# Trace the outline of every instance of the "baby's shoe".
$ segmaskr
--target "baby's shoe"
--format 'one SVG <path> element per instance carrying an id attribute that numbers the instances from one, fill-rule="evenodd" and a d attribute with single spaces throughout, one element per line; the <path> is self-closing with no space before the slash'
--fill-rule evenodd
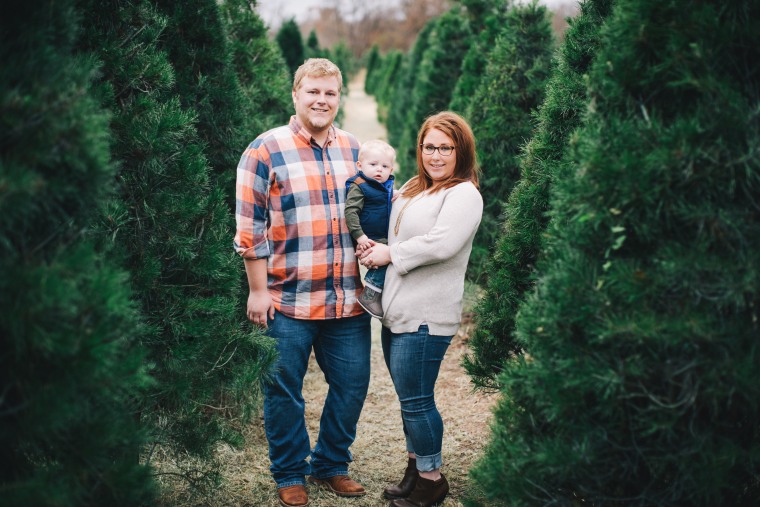
<path id="1" fill-rule="evenodd" d="M 365 309 L 365 311 L 374 317 L 379 318 L 383 318 L 383 312 L 381 298 L 381 293 L 369 287 L 365 287 L 357 302 Z"/>

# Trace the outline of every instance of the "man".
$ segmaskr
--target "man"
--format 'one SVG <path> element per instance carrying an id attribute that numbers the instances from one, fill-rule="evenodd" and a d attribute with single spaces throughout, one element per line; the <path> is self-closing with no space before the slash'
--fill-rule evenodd
<path id="1" fill-rule="evenodd" d="M 308 505 L 305 478 L 342 496 L 364 496 L 365 488 L 348 477 L 349 449 L 355 438 L 356 426 L 368 389 L 370 364 L 370 318 L 356 302 L 361 288 L 358 265 L 344 217 L 345 181 L 355 174 L 359 145 L 354 137 L 332 125 L 339 108 L 342 79 L 340 69 L 327 59 L 309 59 L 295 72 L 292 95 L 296 113 L 287 126 L 278 127 L 257 137 L 244 152 L 237 169 L 235 249 L 244 259 L 249 288 L 247 317 L 276 340 L 279 357 L 273 379 L 264 385 L 264 417 L 273 477 L 276 483 L 281 506 L 296 507 Z M 311 450 L 304 417 L 303 380 L 312 348 L 329 386 L 315 448 Z"/>

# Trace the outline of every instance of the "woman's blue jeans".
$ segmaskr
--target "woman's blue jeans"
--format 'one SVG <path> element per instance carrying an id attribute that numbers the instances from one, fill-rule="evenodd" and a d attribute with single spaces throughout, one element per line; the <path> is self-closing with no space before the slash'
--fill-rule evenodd
<path id="1" fill-rule="evenodd" d="M 421 325 L 417 332 L 396 334 L 383 326 L 382 333 L 382 344 L 385 361 L 390 373 L 401 407 L 401 411 L 408 452 L 414 453 L 417 457 L 416 464 L 419 471 L 425 472 L 440 469 L 442 462 L 441 454 L 443 434 L 443 422 L 435 403 L 434 389 L 442 361 L 453 336 L 430 335 L 427 325 Z"/>
<path id="2" fill-rule="evenodd" d="M 348 464 L 353 459 L 349 449 L 355 439 L 357 422 L 367 393 L 370 375 L 370 348 L 371 342 L 370 315 L 364 314 L 356 317 L 324 320 L 304 320 L 289 318 L 276 311 L 275 319 L 268 321 L 268 334 L 276 340 L 276 348 L 279 356 L 274 374 L 270 381 L 264 383 L 264 411 L 265 431 L 269 445 L 270 469 L 278 488 L 305 483 L 305 475 L 323 479 L 347 474 Z M 305 404 L 302 394 L 303 382 L 312 348 L 329 387 L 320 422 L 320 428 L 315 448 L 311 450 L 304 415 Z"/>

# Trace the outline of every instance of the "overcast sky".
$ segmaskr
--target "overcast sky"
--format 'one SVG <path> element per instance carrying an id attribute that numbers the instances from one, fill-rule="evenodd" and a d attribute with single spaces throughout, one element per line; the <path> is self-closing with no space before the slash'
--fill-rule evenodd
<path id="1" fill-rule="evenodd" d="M 316 0 L 257 0 L 257 9 L 260 14 L 269 27 L 274 27 L 279 26 L 282 20 L 294 17 L 300 22 L 307 18 L 310 10 L 326 4 L 331 5 L 334 1 Z M 557 5 L 565 3 L 573 4 L 578 2 L 578 0 L 539 0 L 539 3 L 546 5 L 550 8 Z M 391 2 L 394 0 L 385 0 Z"/>

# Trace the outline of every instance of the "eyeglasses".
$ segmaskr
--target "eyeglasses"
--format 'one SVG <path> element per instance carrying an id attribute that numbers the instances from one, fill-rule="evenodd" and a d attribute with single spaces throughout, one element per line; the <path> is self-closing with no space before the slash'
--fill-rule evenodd
<path id="1" fill-rule="evenodd" d="M 454 151 L 455 147 L 451 146 L 443 145 L 439 146 L 435 146 L 431 144 L 420 144 L 422 151 L 425 155 L 433 155 L 437 149 L 441 156 L 449 156 Z"/>

